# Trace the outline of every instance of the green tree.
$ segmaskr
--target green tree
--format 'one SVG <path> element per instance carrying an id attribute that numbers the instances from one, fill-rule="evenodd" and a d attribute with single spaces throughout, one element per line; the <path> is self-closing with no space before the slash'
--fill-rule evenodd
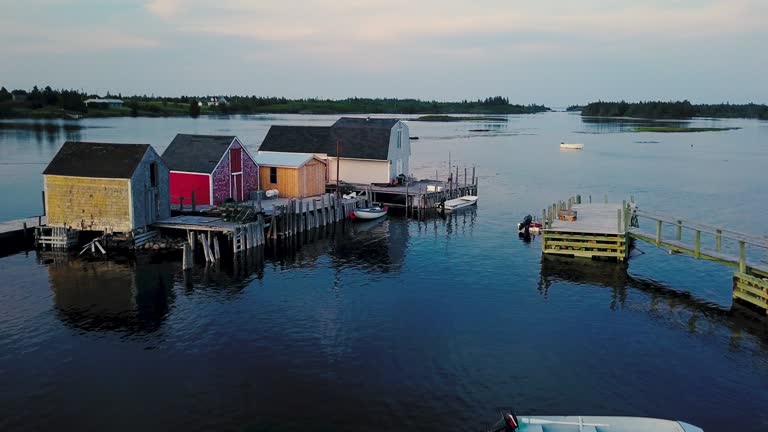
<path id="1" fill-rule="evenodd" d="M 1 87 L 3 88 L 0 88 L 0 102 L 10 100 L 12 99 L 12 95 L 5 87 Z"/>
<path id="2" fill-rule="evenodd" d="M 194 118 L 199 116 L 201 112 L 201 108 L 200 105 L 196 99 L 192 99 L 190 103 L 190 116 Z"/>

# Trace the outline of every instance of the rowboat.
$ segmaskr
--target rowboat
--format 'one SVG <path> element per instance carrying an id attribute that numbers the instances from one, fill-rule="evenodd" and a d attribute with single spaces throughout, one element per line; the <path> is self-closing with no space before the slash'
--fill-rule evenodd
<path id="1" fill-rule="evenodd" d="M 543 227 L 541 222 L 533 219 L 532 215 L 527 215 L 517 226 L 519 232 L 525 233 L 540 234 Z"/>
<path id="2" fill-rule="evenodd" d="M 583 149 L 584 145 L 585 144 L 577 143 L 569 143 L 561 142 L 560 147 L 560 148 L 565 149 L 572 149 L 579 150 Z"/>
<path id="3" fill-rule="evenodd" d="M 469 206 L 476 205 L 478 198 L 479 197 L 475 196 L 468 195 L 438 203 L 435 206 L 446 211 L 454 211 Z"/>
<path id="4" fill-rule="evenodd" d="M 355 209 L 352 213 L 352 219 L 356 219 L 367 220 L 377 219 L 386 215 L 387 211 L 387 207 L 381 207 L 375 206 L 373 207 L 365 208 L 361 208 Z"/>
<path id="5" fill-rule="evenodd" d="M 510 412 L 504 412 L 501 418 L 489 431 L 494 432 L 583 432 L 587 431 L 616 432 L 704 432 L 701 428 L 679 421 L 640 417 L 592 416 L 518 416 Z"/>

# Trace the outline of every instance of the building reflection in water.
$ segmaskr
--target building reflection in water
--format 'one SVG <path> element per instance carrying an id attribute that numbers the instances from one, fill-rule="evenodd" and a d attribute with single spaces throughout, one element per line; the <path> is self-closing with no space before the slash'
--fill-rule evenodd
<path id="1" fill-rule="evenodd" d="M 169 309 L 174 300 L 173 273 L 166 264 L 160 263 L 120 262 L 110 260 L 100 261 L 91 261 L 72 258 L 66 255 L 41 254 L 40 259 L 44 262 L 49 273 L 50 284 L 54 297 L 54 305 L 58 316 L 65 324 L 79 329 L 91 331 L 103 331 L 152 332 L 157 330 L 167 317 Z"/>

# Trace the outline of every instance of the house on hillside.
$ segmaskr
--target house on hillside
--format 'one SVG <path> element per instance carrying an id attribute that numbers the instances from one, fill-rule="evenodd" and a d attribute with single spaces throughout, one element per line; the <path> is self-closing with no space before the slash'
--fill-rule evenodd
<path id="1" fill-rule="evenodd" d="M 340 181 L 351 183 L 390 183 L 400 175 L 407 175 L 409 171 L 410 145 L 409 127 L 399 119 L 383 118 L 361 118 L 343 117 L 329 127 L 301 126 L 272 126 L 260 147 L 259 151 L 298 153 L 312 153 L 328 161 L 328 181 L 336 182 L 337 160 Z M 335 154 L 339 148 L 339 155 Z"/>
<path id="2" fill-rule="evenodd" d="M 201 97 L 198 101 L 198 106 L 217 106 L 226 105 L 230 102 L 223 96 L 207 96 L 205 97 Z"/>
<path id="3" fill-rule="evenodd" d="M 258 165 L 236 136 L 177 134 L 162 156 L 170 171 L 170 199 L 172 203 L 179 203 L 192 204 L 193 191 L 196 205 L 219 205 L 229 200 L 240 202 L 248 199 L 250 193 L 259 190 Z"/>
<path id="4" fill-rule="evenodd" d="M 127 233 L 138 230 L 143 231 L 148 225 L 170 217 L 169 188 L 169 171 L 162 159 L 149 144 L 124 144 L 81 142 L 66 142 L 52 160 L 44 171 L 45 210 L 49 226 L 74 228 L 80 230 Z"/>
<path id="5" fill-rule="evenodd" d="M 99 99 L 88 99 L 84 101 L 86 107 L 107 108 L 120 108 L 124 105 L 124 101 L 119 99 L 105 98 Z"/>
<path id="6" fill-rule="evenodd" d="M 263 189 L 278 189 L 280 197 L 297 198 L 303 198 L 323 194 L 325 190 L 327 170 L 327 162 L 314 154 L 304 153 L 258 152 L 255 159 L 259 167 L 260 184 Z"/>

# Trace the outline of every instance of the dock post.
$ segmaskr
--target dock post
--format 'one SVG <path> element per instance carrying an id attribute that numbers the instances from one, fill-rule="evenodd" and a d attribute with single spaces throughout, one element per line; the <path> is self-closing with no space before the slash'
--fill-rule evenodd
<path id="1" fill-rule="evenodd" d="M 676 240 L 681 240 L 682 236 L 682 222 L 681 220 L 677 220 L 676 223 Z"/>
<path id="2" fill-rule="evenodd" d="M 635 195 L 630 195 L 630 203 L 634 204 L 635 203 L 634 196 Z"/>
<path id="3" fill-rule="evenodd" d="M 661 242 L 662 232 L 662 221 L 657 219 L 656 224 L 656 245 L 660 247 Z"/>
<path id="4" fill-rule="evenodd" d="M 629 204 L 623 208 L 624 215 L 623 213 L 624 219 L 625 232 L 628 232 L 631 228 L 631 212 Z"/>
<path id="5" fill-rule="evenodd" d="M 47 213 L 46 212 L 46 206 L 45 191 L 41 191 L 42 199 L 42 214 L 44 217 Z"/>
<path id="6" fill-rule="evenodd" d="M 696 230 L 695 237 L 695 245 L 694 256 L 696 259 L 700 258 L 701 246 L 701 232 L 700 230 Z"/>
<path id="7" fill-rule="evenodd" d="M 608 202 L 608 196 L 606 193 L 604 196 L 604 203 L 607 204 Z"/>
<path id="8" fill-rule="evenodd" d="M 717 229 L 716 232 L 716 243 L 715 250 L 719 252 L 721 250 L 722 238 L 722 231 L 721 229 Z"/>
<path id="9" fill-rule="evenodd" d="M 546 209 L 543 209 L 542 212 L 542 227 L 544 228 L 548 228 L 547 223 L 547 214 Z"/>
<path id="10" fill-rule="evenodd" d="M 182 197 L 184 196 L 180 197 L 179 202 L 179 211 L 183 211 L 183 205 L 184 197 Z"/>
<path id="11" fill-rule="evenodd" d="M 620 234 L 622 231 L 622 220 L 623 218 L 622 213 L 622 209 L 617 209 L 617 230 Z"/>
<path id="12" fill-rule="evenodd" d="M 576 198 L 577 204 L 581 204 L 581 195 L 577 195 Z"/>
<path id="13" fill-rule="evenodd" d="M 592 198 L 590 194 L 588 200 L 589 198 L 589 204 L 593 203 L 592 202 Z"/>
<path id="14" fill-rule="evenodd" d="M 23 224 L 23 237 L 25 242 L 27 241 L 28 235 L 27 223 L 25 221 Z"/>
<path id="15" fill-rule="evenodd" d="M 739 241 L 739 271 L 742 273 L 746 273 L 747 270 L 745 252 L 745 241 L 741 240 L 743 241 Z"/>
<path id="16" fill-rule="evenodd" d="M 220 248 L 219 241 L 218 237 L 214 235 L 213 241 L 214 243 L 214 249 L 215 259 L 218 260 L 219 260 L 221 256 L 220 252 Z"/>
<path id="17" fill-rule="evenodd" d="M 196 211 L 196 201 L 195 190 L 192 190 L 191 195 L 191 207 L 193 212 Z"/>
<path id="18" fill-rule="evenodd" d="M 192 252 L 189 242 L 185 242 L 183 246 L 183 260 L 182 267 L 184 271 L 191 269 L 193 265 Z"/>

